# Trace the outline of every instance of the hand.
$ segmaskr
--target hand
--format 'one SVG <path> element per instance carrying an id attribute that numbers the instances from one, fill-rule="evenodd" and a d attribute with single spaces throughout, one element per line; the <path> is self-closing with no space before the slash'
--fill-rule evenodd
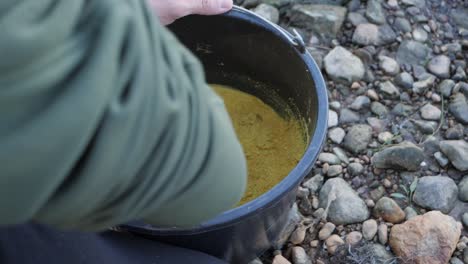
<path id="1" fill-rule="evenodd" d="M 159 18 L 162 24 L 166 25 L 172 23 L 177 19 L 191 14 L 210 15 L 214 15 L 226 12 L 232 8 L 233 2 L 232 0 L 149 0 L 149 4 Z"/>

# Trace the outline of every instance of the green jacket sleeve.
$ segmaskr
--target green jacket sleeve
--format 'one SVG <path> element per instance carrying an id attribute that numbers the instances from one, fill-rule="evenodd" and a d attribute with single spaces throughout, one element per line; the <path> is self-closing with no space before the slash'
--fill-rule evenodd
<path id="1" fill-rule="evenodd" d="M 155 225 L 166 226 L 180 226 L 193 225 L 214 216 L 236 204 L 240 199 L 246 184 L 246 162 L 222 101 L 206 84 L 200 63 L 160 24 L 142 0 L 102 0 L 98 1 L 76 0 L 5 0 L 0 3 L 0 196 L 0 225 L 18 224 L 31 220 L 61 228 L 71 228 L 94 231 L 136 219 L 143 219 Z"/>

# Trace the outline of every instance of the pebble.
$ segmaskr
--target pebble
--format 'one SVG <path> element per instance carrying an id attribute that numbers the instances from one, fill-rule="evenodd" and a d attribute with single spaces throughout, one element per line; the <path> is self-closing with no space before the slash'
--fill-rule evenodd
<path id="1" fill-rule="evenodd" d="M 313 248 L 317 248 L 318 247 L 320 242 L 318 241 L 320 240 L 314 240 L 310 242 L 310 246 Z"/>
<path id="2" fill-rule="evenodd" d="M 360 153 L 367 149 L 367 146 L 370 142 L 372 135 L 372 128 L 367 125 L 363 125 L 359 124 L 361 125 L 356 125 L 352 126 L 346 135 L 344 139 L 344 147 L 355 154 Z"/>
<path id="3" fill-rule="evenodd" d="M 350 83 L 361 80 L 364 76 L 365 70 L 364 65 L 360 59 L 344 48 L 340 46 L 336 47 L 327 54 L 324 59 L 324 63 L 325 69 L 328 75 L 334 80 L 340 82 L 346 82 Z"/>
<path id="4" fill-rule="evenodd" d="M 363 165 L 361 163 L 353 162 L 348 165 L 347 170 L 350 175 L 353 176 L 361 175 L 363 173 L 364 169 Z"/>
<path id="5" fill-rule="evenodd" d="M 378 101 L 379 99 L 379 97 L 376 91 L 372 89 L 369 89 L 366 94 L 367 94 L 367 96 L 371 99 L 375 101 Z"/>
<path id="6" fill-rule="evenodd" d="M 440 142 L 440 148 L 442 152 L 446 155 L 454 167 L 461 171 L 465 171 L 468 170 L 468 143 L 463 140 L 448 140 Z"/>
<path id="7" fill-rule="evenodd" d="M 440 78 L 446 78 L 450 77 L 450 58 L 444 55 L 439 55 L 434 57 L 433 57 L 429 62 L 427 66 L 428 70 L 435 75 Z"/>
<path id="8" fill-rule="evenodd" d="M 411 23 L 405 18 L 401 17 L 397 17 L 394 22 L 394 26 L 397 30 L 402 32 L 405 33 L 410 32 L 412 29 Z"/>
<path id="9" fill-rule="evenodd" d="M 248 264 L 263 264 L 263 263 L 259 258 L 255 258 L 255 259 L 249 262 Z"/>
<path id="10" fill-rule="evenodd" d="M 331 235 L 325 242 L 325 243 L 327 247 L 327 251 L 331 254 L 335 254 L 336 251 L 339 246 L 344 244 L 344 241 L 337 235 Z"/>
<path id="11" fill-rule="evenodd" d="M 339 122 L 342 124 L 355 123 L 359 122 L 360 118 L 360 115 L 357 113 L 347 108 L 343 108 L 340 112 L 340 117 Z"/>
<path id="12" fill-rule="evenodd" d="M 271 5 L 264 3 L 262 3 L 256 7 L 256 8 L 252 10 L 257 14 L 273 23 L 278 24 L 279 20 L 279 10 L 275 7 Z"/>
<path id="13" fill-rule="evenodd" d="M 361 232 L 357 231 L 353 231 L 349 233 L 348 234 L 346 237 L 346 244 L 350 245 L 352 246 L 357 244 L 362 240 L 363 236 Z"/>
<path id="14" fill-rule="evenodd" d="M 380 217 L 387 222 L 393 223 L 394 224 L 402 222 L 405 220 L 405 213 L 393 199 L 386 197 L 382 197 L 384 198 L 379 199 L 376 204 L 373 210 L 373 215 L 378 218 Z"/>
<path id="15" fill-rule="evenodd" d="M 385 188 L 383 186 L 379 185 L 378 187 L 370 191 L 369 195 L 372 200 L 377 201 L 385 195 Z"/>
<path id="16" fill-rule="evenodd" d="M 335 177 L 341 174 L 342 174 L 343 170 L 342 166 L 340 165 L 333 165 L 331 166 L 330 166 L 327 172 L 327 176 L 330 177 Z"/>
<path id="17" fill-rule="evenodd" d="M 386 21 L 384 12 L 380 0 L 369 0 L 367 3 L 366 16 L 370 22 L 377 24 L 384 24 Z"/>
<path id="18" fill-rule="evenodd" d="M 327 222 L 321 229 L 318 234 L 319 241 L 320 240 L 325 240 L 331 236 L 335 230 L 336 226 L 332 223 L 331 222 Z"/>
<path id="19" fill-rule="evenodd" d="M 413 83 L 412 91 L 417 94 L 421 94 L 434 85 L 436 79 L 435 76 L 428 74 L 424 74 L 418 82 Z"/>
<path id="20" fill-rule="evenodd" d="M 362 232 L 363 238 L 365 238 L 367 240 L 372 240 L 377 233 L 378 229 L 378 225 L 377 223 L 374 219 L 370 219 L 363 222 L 362 228 Z"/>
<path id="21" fill-rule="evenodd" d="M 371 112 L 380 117 L 384 117 L 388 115 L 388 110 L 386 106 L 379 102 L 372 102 L 371 107 Z"/>
<path id="22" fill-rule="evenodd" d="M 417 41 L 422 42 L 426 42 L 428 38 L 428 33 L 421 27 L 417 27 L 413 30 L 412 35 L 414 40 Z"/>
<path id="23" fill-rule="evenodd" d="M 418 214 L 415 209 L 409 206 L 404 209 L 405 215 L 405 219 L 408 220 L 418 215 Z"/>
<path id="24" fill-rule="evenodd" d="M 426 120 L 432 120 L 436 121 L 440 120 L 441 116 L 442 113 L 440 109 L 436 107 L 429 103 L 425 105 L 420 109 L 420 110 L 422 118 Z"/>
<path id="25" fill-rule="evenodd" d="M 315 194 L 322 186 L 324 181 L 324 177 L 322 175 L 318 174 L 308 180 L 303 183 L 304 188 L 308 188 L 311 194 Z"/>
<path id="26" fill-rule="evenodd" d="M 391 141 L 393 138 L 393 134 L 387 131 L 383 132 L 378 134 L 378 141 L 383 144 L 384 143 L 391 143 Z"/>
<path id="27" fill-rule="evenodd" d="M 412 75 L 407 72 L 402 72 L 395 77 L 395 84 L 405 89 L 409 89 L 412 88 L 414 81 Z"/>
<path id="28" fill-rule="evenodd" d="M 328 115 L 328 126 L 329 128 L 334 127 L 338 125 L 338 115 L 335 111 L 331 110 L 329 110 Z"/>
<path id="29" fill-rule="evenodd" d="M 337 144 L 341 144 L 346 134 L 346 132 L 340 127 L 336 127 L 331 129 L 328 131 L 328 137 L 332 142 Z"/>
<path id="30" fill-rule="evenodd" d="M 449 98 L 455 85 L 455 83 L 454 81 L 449 79 L 444 79 L 438 86 L 438 90 L 445 98 Z"/>
<path id="31" fill-rule="evenodd" d="M 458 93 L 453 96 L 453 97 L 449 106 L 449 109 L 450 113 L 454 116 L 456 120 L 466 125 L 468 125 L 468 104 L 466 100 L 465 95 L 462 93 Z"/>
<path id="32" fill-rule="evenodd" d="M 371 208 L 375 207 L 375 202 L 371 199 L 366 199 L 366 200 L 365 202 L 368 207 Z"/>
<path id="33" fill-rule="evenodd" d="M 272 264 L 291 264 L 291 262 L 281 255 L 276 255 L 273 259 Z"/>
<path id="34" fill-rule="evenodd" d="M 433 210 L 438 210 L 446 214 L 447 214 L 454 208 L 457 198 L 458 194 L 458 190 L 457 186 L 453 180 L 449 177 L 445 176 L 426 176 L 419 179 L 416 189 L 414 193 L 413 200 L 419 206 Z"/>
<path id="35" fill-rule="evenodd" d="M 452 257 L 450 261 L 450 264 L 464 264 L 461 260 L 455 257 Z"/>
<path id="36" fill-rule="evenodd" d="M 356 110 L 360 110 L 364 108 L 366 108 L 370 106 L 370 101 L 369 97 L 365 96 L 358 96 L 353 102 L 350 106 L 350 109 Z"/>
<path id="37" fill-rule="evenodd" d="M 420 65 L 424 65 L 429 57 L 431 52 L 430 48 L 420 42 L 412 40 L 404 40 L 400 45 L 397 51 L 396 60 L 401 64 Z"/>
<path id="38" fill-rule="evenodd" d="M 378 230 L 378 239 L 381 244 L 384 245 L 388 242 L 388 226 L 385 224 L 383 223 L 379 225 Z"/>
<path id="39" fill-rule="evenodd" d="M 388 81 L 381 83 L 379 86 L 380 91 L 383 93 L 384 97 L 390 98 L 392 99 L 396 99 L 400 96 L 400 92 L 398 88 L 390 81 Z"/>
<path id="40" fill-rule="evenodd" d="M 380 56 L 379 59 L 379 67 L 387 74 L 393 76 L 399 73 L 400 69 L 400 67 L 397 61 L 392 58 L 385 56 Z"/>
<path id="41" fill-rule="evenodd" d="M 467 226 L 468 228 L 468 212 L 467 212 L 463 214 L 462 217 L 462 222 L 466 228 Z"/>
<path id="42" fill-rule="evenodd" d="M 449 161 L 447 157 L 442 153 L 438 151 L 439 152 L 434 153 L 434 157 L 441 167 L 446 167 L 449 163 Z"/>
<path id="43" fill-rule="evenodd" d="M 296 228 L 296 230 L 291 234 L 290 241 L 291 243 L 295 245 L 301 244 L 304 240 L 306 235 L 306 230 L 308 229 L 304 226 L 301 225 Z"/>
<path id="44" fill-rule="evenodd" d="M 447 129 L 445 134 L 445 138 L 449 140 L 454 140 L 463 139 L 464 135 L 464 127 L 462 124 L 458 124 L 454 126 Z"/>
<path id="45" fill-rule="evenodd" d="M 323 152 L 319 154 L 318 159 L 320 161 L 323 163 L 327 163 L 331 165 L 336 165 L 341 164 L 341 161 L 335 154 Z"/>
<path id="46" fill-rule="evenodd" d="M 303 248 L 299 246 L 294 246 L 296 247 L 292 247 L 291 252 L 292 256 L 292 260 L 293 264 L 312 264 L 312 262 L 311 260 Z"/>
<path id="47" fill-rule="evenodd" d="M 347 155 L 346 154 L 346 153 L 342 148 L 338 147 L 334 147 L 333 149 L 333 153 L 343 162 L 347 164 L 349 163 L 349 159 Z"/>
<path id="48" fill-rule="evenodd" d="M 464 202 L 468 202 L 468 175 L 461 180 L 458 186 L 459 190 L 459 199 Z"/>
<path id="49" fill-rule="evenodd" d="M 329 105 L 331 109 L 336 110 L 334 111 L 339 111 L 341 108 L 341 103 L 337 101 L 331 101 Z"/>

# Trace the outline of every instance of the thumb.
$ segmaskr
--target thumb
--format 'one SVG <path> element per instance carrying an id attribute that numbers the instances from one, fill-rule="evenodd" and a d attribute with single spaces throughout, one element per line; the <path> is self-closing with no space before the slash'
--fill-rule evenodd
<path id="1" fill-rule="evenodd" d="M 231 0 L 195 0 L 197 1 L 192 1 L 194 2 L 194 6 L 192 10 L 191 11 L 192 14 L 207 15 L 214 15 L 222 13 L 229 11 L 232 7 L 233 5 L 233 1 Z"/>

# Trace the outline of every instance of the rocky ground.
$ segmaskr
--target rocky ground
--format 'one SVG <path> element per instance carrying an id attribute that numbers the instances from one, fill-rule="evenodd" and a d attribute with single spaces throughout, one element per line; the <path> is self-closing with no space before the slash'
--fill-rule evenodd
<path id="1" fill-rule="evenodd" d="M 330 105 L 328 138 L 311 176 L 305 179 L 298 191 L 297 202 L 292 212 L 293 221 L 284 235 L 286 241 L 274 250 L 251 263 L 297 264 L 326 263 L 416 263 L 420 264 L 445 263 L 468 263 L 468 89 L 467 72 L 468 50 L 468 1 L 464 0 L 301 0 L 241 0 L 237 3 L 288 29 L 297 29 L 308 43 L 308 49 L 322 69 L 328 85 Z"/>

